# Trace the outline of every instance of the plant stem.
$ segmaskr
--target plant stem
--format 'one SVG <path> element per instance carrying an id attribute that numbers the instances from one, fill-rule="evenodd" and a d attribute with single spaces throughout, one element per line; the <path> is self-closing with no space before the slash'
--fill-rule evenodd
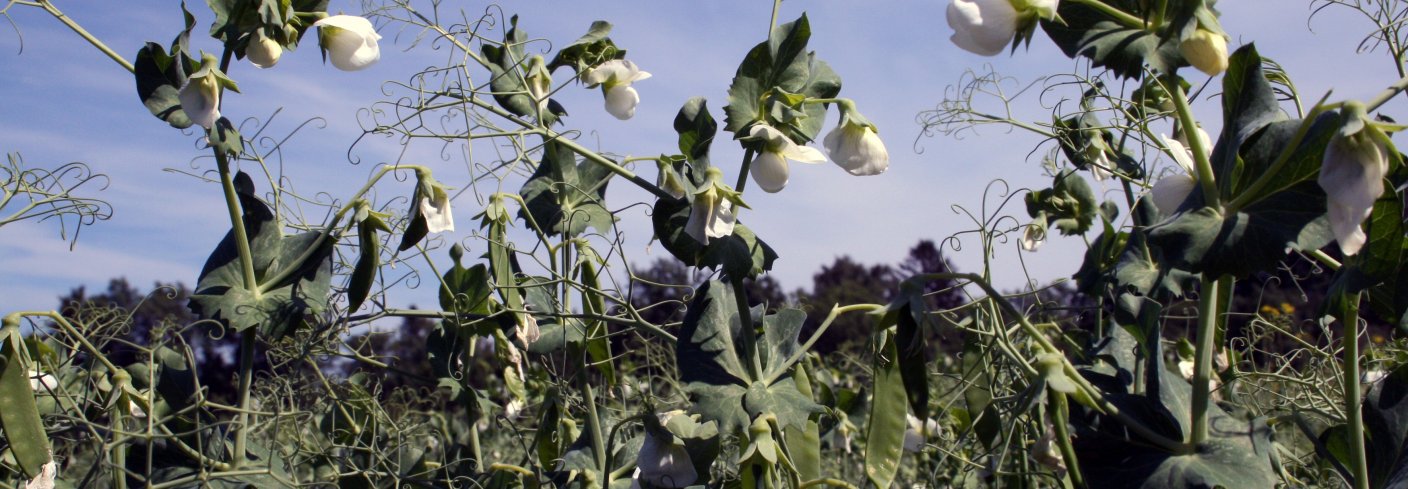
<path id="1" fill-rule="evenodd" d="M 1064 460 L 1073 486 L 1084 489 L 1085 485 L 1080 469 L 1076 453 L 1072 443 L 1068 425 L 1069 415 L 1069 408 L 1066 394 L 1054 390 L 1048 389 L 1052 409 L 1050 415 L 1056 442 Z"/>
<path id="2" fill-rule="evenodd" d="M 246 451 L 249 426 L 250 393 L 252 384 L 254 352 L 256 344 L 257 327 L 245 330 L 241 334 L 239 373 L 239 403 L 240 411 L 235 429 L 235 438 L 232 465 L 236 468 L 241 467 L 246 460 Z"/>
<path id="3" fill-rule="evenodd" d="M 854 304 L 845 306 L 835 305 L 824 320 L 800 348 L 780 365 L 788 367 L 800 360 L 822 336 L 826 332 L 837 317 L 842 314 L 855 311 L 872 311 L 885 308 L 885 306 L 874 304 Z M 782 375 L 789 372 L 789 368 L 783 368 L 778 371 L 770 373 L 767 378 L 762 379 L 762 384 L 769 385 Z"/>
<path id="4" fill-rule="evenodd" d="M 580 368 L 577 374 L 578 382 L 582 393 L 588 416 L 588 428 L 592 434 L 591 438 L 593 453 L 602 477 L 605 481 L 601 487 L 610 487 L 610 478 L 609 461 L 607 460 L 606 445 L 592 387 L 587 378 L 587 368 Z"/>
<path id="5" fill-rule="evenodd" d="M 1359 319 L 1358 311 L 1361 294 L 1355 293 L 1345 298 L 1346 302 L 1344 317 L 1340 318 L 1344 328 L 1343 342 L 1344 370 L 1343 383 L 1345 410 L 1350 448 L 1350 467 L 1353 472 L 1353 485 L 1355 489 L 1368 489 L 1369 483 L 1366 452 L 1364 440 L 1364 428 L 1361 407 L 1361 375 L 1359 365 L 1360 354 L 1359 349 Z"/>
<path id="6" fill-rule="evenodd" d="M 121 66 L 128 71 L 135 74 L 135 69 L 131 62 L 130 62 L 114 51 L 62 12 L 48 0 L 39 0 L 38 4 L 47 12 Z"/>
<path id="7" fill-rule="evenodd" d="M 1374 98 L 1369 101 L 1365 104 L 1367 112 L 1371 112 L 1377 109 L 1390 100 L 1399 93 L 1408 88 L 1408 77 L 1403 77 L 1388 87 Z"/>
<path id="8" fill-rule="evenodd" d="M 1210 398 L 1210 380 L 1213 354 L 1216 347 L 1215 339 L 1218 320 L 1222 307 L 1218 299 L 1221 295 L 1218 290 L 1230 282 L 1230 276 L 1224 275 L 1212 281 L 1206 274 L 1203 278 L 1203 289 L 1200 293 L 1199 312 L 1199 319 L 1197 332 L 1191 406 L 1192 424 L 1189 443 L 1196 446 L 1206 442 L 1208 435 L 1208 418 Z"/>
<path id="9" fill-rule="evenodd" d="M 234 186 L 228 157 L 220 148 L 214 151 L 225 197 L 228 214 L 232 227 L 232 232 L 241 262 L 245 288 L 258 300 L 261 294 L 253 265 L 253 259 L 249 241 L 241 215 L 241 209 L 236 190 Z"/>
<path id="10" fill-rule="evenodd" d="M 1106 4 L 1099 0 L 1067 0 L 1071 3 L 1083 4 L 1108 16 L 1119 23 L 1131 28 L 1148 30 L 1149 26 L 1140 18 L 1112 6 Z"/>
<path id="11" fill-rule="evenodd" d="M 1205 148 L 1201 137 L 1189 136 L 1188 145 L 1194 159 L 1196 175 L 1203 192 L 1205 205 L 1214 208 L 1220 207 L 1221 201 L 1213 170 L 1209 160 L 1210 148 Z M 1187 100 L 1187 96 L 1182 87 L 1179 83 L 1173 82 L 1171 86 L 1179 124 L 1186 134 L 1196 134 L 1197 125 Z"/>
<path id="12" fill-rule="evenodd" d="M 752 380 L 760 380 L 763 372 L 760 359 L 756 349 L 756 331 L 754 327 L 745 289 L 742 278 L 733 278 L 731 282 L 740 321 L 740 338 L 742 342 L 740 354 L 744 357 L 742 360 L 748 370 Z"/>
<path id="13" fill-rule="evenodd" d="M 740 168 L 739 174 L 737 178 L 734 190 L 742 193 L 748 180 L 748 176 L 752 160 L 754 159 L 755 151 L 751 149 L 746 149 Z"/>

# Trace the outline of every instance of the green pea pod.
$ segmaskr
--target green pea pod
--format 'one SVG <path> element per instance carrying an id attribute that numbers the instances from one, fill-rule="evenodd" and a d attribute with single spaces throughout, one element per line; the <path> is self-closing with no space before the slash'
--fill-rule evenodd
<path id="1" fill-rule="evenodd" d="M 898 360 L 898 350 L 893 335 L 886 335 L 884 345 L 876 359 L 873 369 L 873 398 L 867 430 L 867 440 L 865 458 L 865 470 L 867 478 L 878 488 L 889 488 L 896 475 L 903 452 L 903 444 L 907 423 L 908 399 Z"/>
<path id="2" fill-rule="evenodd" d="M 356 311 L 368 297 L 372 286 L 375 280 L 377 271 L 380 265 L 379 256 L 380 251 L 375 226 L 365 220 L 358 224 L 359 245 L 360 255 L 348 283 L 347 291 L 349 306 L 349 311 Z"/>
<path id="3" fill-rule="evenodd" d="M 0 375 L 0 424 L 20 469 L 28 477 L 34 477 L 38 475 L 43 465 L 51 460 L 51 448 L 36 406 L 34 394 L 29 383 L 28 369 L 22 358 L 23 347 L 17 325 L 7 325 L 0 333 Z"/>
<path id="4" fill-rule="evenodd" d="M 820 432 L 817 420 L 820 414 L 813 414 L 802 427 L 788 425 L 784 430 L 789 456 L 792 460 L 799 476 L 802 481 L 810 481 L 820 479 L 822 472 L 820 454 Z M 810 400 L 814 398 L 808 369 L 805 361 L 798 363 L 794 371 L 794 380 L 800 393 Z"/>
<path id="5" fill-rule="evenodd" d="M 581 282 L 586 288 L 583 292 L 584 310 L 587 314 L 604 315 L 606 310 L 604 299 L 599 291 L 600 283 L 597 265 L 602 260 L 592 249 L 583 242 L 579 242 L 578 246 L 581 268 Z M 608 385 L 616 386 L 615 372 L 610 361 L 612 357 L 606 322 L 589 318 L 586 322 L 586 351 Z"/>

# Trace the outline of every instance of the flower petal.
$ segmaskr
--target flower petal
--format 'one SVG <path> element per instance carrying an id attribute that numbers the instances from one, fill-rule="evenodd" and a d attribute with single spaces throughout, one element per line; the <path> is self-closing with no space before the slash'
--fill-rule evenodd
<path id="1" fill-rule="evenodd" d="M 870 127 L 848 124 L 832 130 L 824 139 L 823 144 L 831 160 L 854 176 L 865 176 L 883 173 L 888 169 L 889 159 L 888 152 L 883 143 Z"/>
<path id="2" fill-rule="evenodd" d="M 1179 174 L 1165 177 L 1156 182 L 1148 194 L 1162 216 L 1170 216 L 1178 209 L 1197 185 L 1196 179 L 1189 174 Z"/>
<path id="3" fill-rule="evenodd" d="M 209 75 L 196 78 L 189 78 L 178 94 L 182 109 L 193 123 L 209 130 L 221 116 L 219 111 L 220 99 L 220 89 L 213 75 Z"/>
<path id="4" fill-rule="evenodd" d="M 328 60 L 337 68 L 344 71 L 357 71 L 368 67 L 378 61 L 380 57 L 378 41 L 381 37 L 375 30 L 371 22 L 362 17 L 350 15 L 336 15 L 317 21 L 312 25 L 320 27 L 320 42 Z"/>
<path id="5" fill-rule="evenodd" d="M 955 32 L 951 38 L 953 43 L 966 51 L 985 56 L 993 56 L 1002 52 L 1016 34 L 1017 13 L 1009 0 L 954 0 L 949 6 L 946 13 L 949 25 Z"/>
<path id="6" fill-rule="evenodd" d="M 432 233 L 445 232 L 454 232 L 454 221 L 452 215 L 451 206 L 448 197 L 432 199 L 428 197 L 422 197 L 420 204 L 420 210 L 426 221 L 428 231 Z"/>
<path id="7" fill-rule="evenodd" d="M 627 120 L 633 117 L 636 107 L 639 102 L 639 97 L 637 91 L 632 87 L 628 85 L 619 85 L 605 90 L 605 106 L 607 111 L 615 117 L 621 120 Z"/>
<path id="8" fill-rule="evenodd" d="M 804 145 L 792 144 L 789 146 L 784 146 L 783 150 L 783 154 L 787 159 L 803 163 L 811 163 L 809 164 L 823 163 L 827 161 L 826 155 L 816 148 Z"/>
<path id="9" fill-rule="evenodd" d="M 788 182 L 789 172 L 787 161 L 782 154 L 768 151 L 763 151 L 755 157 L 749 167 L 750 174 L 755 182 L 766 192 L 775 193 L 782 190 Z"/>

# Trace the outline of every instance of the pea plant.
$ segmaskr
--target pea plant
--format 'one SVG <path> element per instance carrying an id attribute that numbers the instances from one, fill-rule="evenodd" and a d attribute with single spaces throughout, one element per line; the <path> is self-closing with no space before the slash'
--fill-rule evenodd
<path id="1" fill-rule="evenodd" d="M 130 58 L 111 49 L 48 0 L 9 0 L 4 9 L 42 8 L 130 73 L 152 123 L 190 132 L 203 149 L 191 182 L 223 197 L 229 229 L 200 270 L 186 304 L 196 321 L 139 323 L 131 310 L 80 305 L 70 309 L 5 311 L 0 329 L 0 487 L 574 487 L 581 488 L 790 487 L 1315 487 L 1408 488 L 1408 357 L 1399 340 L 1369 341 L 1368 325 L 1404 328 L 1408 299 L 1403 189 L 1408 173 L 1390 135 L 1404 128 L 1389 115 L 1408 76 L 1368 100 L 1303 99 L 1287 72 L 1250 42 L 1233 50 L 1212 0 L 954 0 L 945 8 L 954 46 L 979 55 L 1016 55 L 1041 32 L 1082 68 L 1037 81 L 1043 96 L 1060 99 L 1048 121 L 1014 119 L 1015 104 L 1039 103 L 1005 89 L 1002 75 L 971 73 L 920 120 L 926 134 L 964 135 L 990 124 L 1039 134 L 1049 188 L 1021 191 L 1025 218 L 987 210 L 972 231 L 984 258 L 980 271 L 917 273 L 876 301 L 813 310 L 764 300 L 757 287 L 780 254 L 748 225 L 748 191 L 785 192 L 791 163 L 834 163 L 851 175 L 883 178 L 890 158 L 860 94 L 842 94 L 842 75 L 813 50 L 807 13 L 789 21 L 774 0 L 768 31 L 743 55 L 723 100 L 685 99 L 657 156 L 624 156 L 587 143 L 562 102 L 572 90 L 598 91 L 610 116 L 631 120 L 649 87 L 679 74 L 645 72 L 611 38 L 613 23 L 597 20 L 570 44 L 552 45 L 528 34 L 536 23 L 498 8 L 456 10 L 439 1 L 385 0 L 356 15 L 331 15 L 327 0 L 208 0 L 197 16 L 184 2 L 172 42 L 149 42 Z M 316 49 L 335 70 L 356 71 L 377 63 L 392 32 L 407 51 L 433 51 L 443 63 L 393 78 L 362 114 L 363 144 L 437 145 L 464 154 L 469 179 L 442 182 L 429 164 L 405 159 L 377 164 L 360 188 L 304 191 L 271 164 L 281 148 L 256 143 L 268 125 L 232 123 L 241 81 Z M 105 202 L 72 191 L 100 177 L 81 164 L 28 171 L 12 156 L 0 220 L 67 218 L 87 226 L 111 214 Z M 1001 245 L 1035 253 L 1053 230 L 1089 246 L 1069 285 L 1015 292 L 995 289 L 988 260 Z M 1375 27 L 1370 39 L 1404 72 L 1403 4 L 1331 0 L 1318 7 L 1357 10 Z M 619 221 L 648 217 L 653 241 L 692 273 L 663 282 L 636 269 Z M 1237 285 L 1300 272 L 1313 316 L 1296 316 L 1292 303 L 1255 303 Z M 823 351 L 817 344 L 840 319 L 858 317 L 871 326 L 857 351 Z M 410 340 L 419 356 L 397 358 L 384 338 L 399 320 L 427 320 L 434 326 Z M 392 308 L 412 286 L 437 291 L 433 309 Z M 612 182 L 644 191 L 646 202 L 607 200 Z M 200 371 L 202 357 L 231 354 L 235 372 Z M 713 157 L 715 145 L 738 145 L 744 156 L 737 163 Z M 1196 120 L 1193 105 L 1220 106 L 1219 120 Z M 938 304 L 943 293 L 967 298 L 957 307 Z M 234 395 L 218 395 L 214 385 L 227 379 Z M 1090 182 L 1114 188 L 1102 202 Z M 201 347 L 228 337 L 227 350 Z"/>

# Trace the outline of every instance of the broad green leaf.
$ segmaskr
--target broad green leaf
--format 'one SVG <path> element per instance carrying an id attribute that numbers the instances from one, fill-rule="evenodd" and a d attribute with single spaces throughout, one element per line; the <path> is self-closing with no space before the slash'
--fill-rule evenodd
<path id="1" fill-rule="evenodd" d="M 518 116 L 537 116 L 537 107 L 532 97 L 528 94 L 527 85 L 524 77 L 528 67 L 528 57 L 525 50 L 527 36 L 518 26 L 518 15 L 513 15 L 510 20 L 510 25 L 501 44 L 482 43 L 481 55 L 490 62 L 488 66 L 491 72 L 490 87 L 496 101 L 501 107 Z M 565 110 L 554 100 L 549 100 L 547 113 L 542 114 L 545 125 L 549 125 L 557 120 L 560 115 L 565 115 Z"/>
<path id="2" fill-rule="evenodd" d="M 807 17 L 804 13 L 798 20 L 774 27 L 769 40 L 755 46 L 745 57 L 738 69 L 729 90 L 729 104 L 726 108 L 726 130 L 736 134 L 756 121 L 766 120 L 800 145 L 815 139 L 824 124 L 825 108 L 822 104 L 807 104 L 787 110 L 778 105 L 778 99 L 765 96 L 779 88 L 784 93 L 814 98 L 833 98 L 839 93 L 841 85 L 840 77 L 823 61 L 816 58 L 815 53 L 806 51 L 811 32 Z M 775 117 L 780 111 L 787 112 L 787 118 Z"/>
<path id="3" fill-rule="evenodd" d="M 466 269 L 457 262 L 444 274 L 439 291 L 439 302 L 442 310 L 455 312 L 459 314 L 477 314 L 484 315 L 491 313 L 491 303 L 490 296 L 492 292 L 488 268 L 483 264 L 476 264 Z"/>
<path id="4" fill-rule="evenodd" d="M 181 87 L 185 84 L 187 75 L 194 70 L 195 60 L 183 52 L 177 51 L 169 54 L 161 45 L 149 41 L 139 51 L 134 61 L 136 86 L 138 95 L 142 102 L 153 115 L 176 128 L 187 128 L 193 124 L 181 107 L 178 95 Z"/>
<path id="5" fill-rule="evenodd" d="M 1326 245 L 1333 239 L 1326 216 L 1325 195 L 1316 182 L 1307 181 L 1262 199 L 1230 215 L 1209 207 L 1181 211 L 1165 221 L 1149 228 L 1149 244 L 1162 252 L 1162 262 L 1191 272 L 1214 275 L 1229 274 L 1239 277 L 1270 269 L 1286 256 L 1287 250 L 1314 250 Z"/>
<path id="6" fill-rule="evenodd" d="M 580 236 L 589 227 L 604 233 L 610 231 L 617 218 L 604 207 L 604 196 L 609 179 L 613 174 L 604 166 L 588 161 L 578 163 L 574 153 L 565 146 L 549 139 L 544 145 L 544 155 L 535 172 L 519 191 L 527 205 L 519 214 L 530 227 L 528 216 L 549 236 L 564 234 L 570 237 Z"/>
<path id="7" fill-rule="evenodd" d="M 1169 24 L 1154 32 L 1143 27 L 1124 25 L 1101 11 L 1079 2 L 1062 2 L 1058 9 L 1059 21 L 1042 20 L 1040 24 L 1055 44 L 1069 57 L 1083 56 L 1091 60 L 1095 66 L 1108 68 L 1117 75 L 1126 78 L 1138 78 L 1143 75 L 1145 66 L 1162 73 L 1170 73 L 1177 67 L 1186 65 L 1179 51 L 1179 33 L 1197 25 L 1192 13 L 1201 2 L 1174 2 L 1175 6 L 1168 19 Z M 1134 0 L 1106 0 L 1101 2 L 1140 18 L 1139 6 L 1151 4 Z"/>
<path id="8" fill-rule="evenodd" d="M 697 185 L 701 183 L 710 164 L 708 158 L 709 150 L 717 131 L 717 124 L 708 111 L 706 99 L 699 97 L 695 97 L 688 100 L 679 111 L 673 123 L 673 127 L 678 134 L 678 146 L 690 165 L 689 179 L 691 184 Z"/>
<path id="9" fill-rule="evenodd" d="M 1381 381 L 1372 385 L 1362 406 L 1370 478 L 1370 487 L 1393 489 L 1408 489 L 1408 364 L 1397 368 Z"/>
<path id="10" fill-rule="evenodd" d="M 30 384 L 28 367 L 22 359 L 23 346 L 18 325 L 7 325 L 0 329 L 0 427 L 20 469 L 27 477 L 34 477 L 39 473 L 41 466 L 51 460 L 51 447 L 36 405 L 34 393 Z"/>
<path id="11" fill-rule="evenodd" d="M 820 437 L 820 428 L 815 416 L 800 427 L 790 426 L 784 428 L 786 448 L 800 478 L 804 481 L 816 480 L 822 478 L 822 467 Z M 815 398 L 812 391 L 808 365 L 804 362 L 794 370 L 793 379 L 799 393 L 811 400 Z"/>
<path id="12" fill-rule="evenodd" d="M 241 154 L 244 150 L 243 141 L 241 136 L 228 119 L 224 117 L 220 117 L 215 123 L 209 132 L 208 140 L 211 147 L 231 157 Z"/>
<path id="13" fill-rule="evenodd" d="M 795 364 L 787 362 L 802 350 L 799 344 L 799 336 L 806 320 L 806 313 L 798 309 L 786 308 L 763 318 L 763 342 L 760 346 L 763 354 L 764 377 L 780 376 Z"/>
<path id="14" fill-rule="evenodd" d="M 202 270 L 188 307 L 201 318 L 223 321 L 238 332 L 257 327 L 261 333 L 277 339 L 303 324 L 306 317 L 320 313 L 327 307 L 331 292 L 331 255 L 336 238 L 320 239 L 321 234 L 315 231 L 289 236 L 283 235 L 282 227 L 268 207 L 254 195 L 252 179 L 240 172 L 234 180 L 243 212 L 242 221 L 250 243 L 256 281 L 270 280 L 284 269 L 293 270 L 286 278 L 257 296 L 245 287 L 243 271 L 233 232 L 227 234 L 211 254 Z"/>
<path id="15" fill-rule="evenodd" d="M 899 354 L 894 337 L 888 337 L 876 356 L 872 371 L 873 397 L 870 416 L 867 426 L 865 459 L 864 464 L 867 478 L 876 488 L 889 488 L 896 476 L 903 453 L 904 438 L 907 427 L 907 398 L 905 386 L 900 371 L 900 363 L 896 360 Z"/>

